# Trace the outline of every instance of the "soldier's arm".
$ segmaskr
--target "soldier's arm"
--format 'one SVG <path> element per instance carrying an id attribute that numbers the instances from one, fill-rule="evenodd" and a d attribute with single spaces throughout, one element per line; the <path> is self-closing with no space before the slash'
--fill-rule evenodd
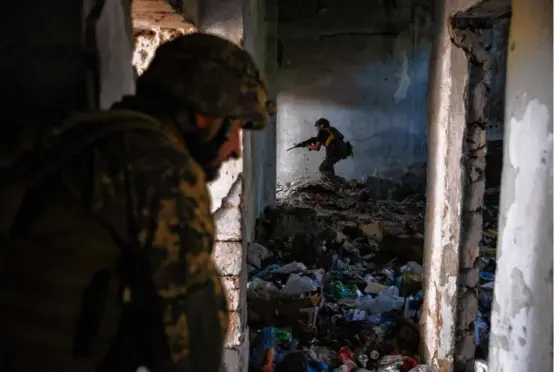
<path id="1" fill-rule="evenodd" d="M 222 350 L 227 328 L 227 309 L 225 297 L 211 257 L 212 246 L 214 241 L 214 226 L 210 211 L 210 202 L 203 172 L 187 153 L 176 150 L 166 137 L 151 133 L 134 133 L 104 139 L 96 145 L 94 153 L 79 161 L 80 167 L 74 165 L 72 169 L 82 169 L 85 175 L 78 179 L 89 180 L 88 174 L 83 170 L 94 170 L 94 180 L 75 185 L 77 189 L 90 190 L 90 197 L 83 197 L 92 207 L 96 215 L 118 240 L 119 250 L 131 250 L 131 255 L 146 261 L 148 269 L 130 273 L 136 276 L 151 273 L 152 278 L 144 277 L 140 282 L 153 284 L 153 293 L 131 294 L 131 302 L 138 297 L 147 297 L 150 306 L 154 306 L 154 322 L 149 318 L 141 320 L 146 324 L 137 324 L 136 328 L 147 328 L 156 335 L 165 331 L 165 339 L 151 339 L 139 340 L 140 345 L 145 343 L 156 364 L 169 357 L 177 367 L 171 371 L 197 371 L 218 372 L 222 357 Z"/>
<path id="2" fill-rule="evenodd" d="M 177 365 L 177 370 L 196 371 L 218 371 L 221 363 L 222 350 L 228 324 L 227 305 L 223 289 L 211 256 L 214 240 L 214 225 L 210 210 L 210 202 L 203 171 L 190 157 L 185 156 L 179 162 L 179 167 L 170 164 L 160 172 L 157 192 L 158 196 L 154 197 L 151 209 L 154 213 L 154 228 L 139 235 L 140 242 L 149 259 L 153 275 L 154 284 L 159 296 L 165 331 L 172 360 Z"/>

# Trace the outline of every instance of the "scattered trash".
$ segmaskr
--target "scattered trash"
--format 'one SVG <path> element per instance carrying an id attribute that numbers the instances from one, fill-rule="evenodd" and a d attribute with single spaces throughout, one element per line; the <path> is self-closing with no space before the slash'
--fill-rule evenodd
<path id="1" fill-rule="evenodd" d="M 482 360 L 476 360 L 474 366 L 474 371 L 477 372 L 488 372 L 488 364 L 486 361 Z"/>
<path id="2" fill-rule="evenodd" d="M 249 328 L 252 332 L 249 371 L 311 371 L 434 372 L 433 368 L 420 363 L 418 352 L 420 308 L 423 302 L 423 235 L 425 200 L 423 196 L 413 193 L 396 200 L 375 200 L 376 193 L 365 184 L 350 181 L 339 187 L 323 182 L 299 183 L 279 190 L 277 207 L 265 211 L 256 228 L 257 241 L 248 248 L 249 278 L 247 287 Z M 479 358 L 486 359 L 495 267 L 495 255 L 498 207 L 485 206 L 484 211 L 484 230 L 480 264 L 479 316 L 475 323 L 475 340 Z"/>

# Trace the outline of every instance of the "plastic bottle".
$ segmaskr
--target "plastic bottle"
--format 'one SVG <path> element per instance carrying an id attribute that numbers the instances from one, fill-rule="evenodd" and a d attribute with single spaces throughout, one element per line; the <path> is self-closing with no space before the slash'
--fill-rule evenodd
<path id="1" fill-rule="evenodd" d="M 341 372 L 348 372 L 356 370 L 358 367 L 356 363 L 354 361 L 354 356 L 351 350 L 346 347 L 343 347 L 339 349 L 338 354 L 339 359 L 342 363 L 338 370 Z"/>
<path id="2" fill-rule="evenodd" d="M 292 333 L 285 330 L 275 328 L 274 331 L 277 339 L 284 342 L 291 342 L 292 340 Z"/>

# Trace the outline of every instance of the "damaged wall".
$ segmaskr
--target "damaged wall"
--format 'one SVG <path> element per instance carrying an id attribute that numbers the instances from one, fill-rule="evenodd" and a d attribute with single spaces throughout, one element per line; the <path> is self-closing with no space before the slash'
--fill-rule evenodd
<path id="1" fill-rule="evenodd" d="M 91 4 L 84 4 L 79 1 L 66 1 L 58 3 L 56 8 L 43 1 L 32 0 L 24 3 L 18 2 L 7 4 L 5 8 L 4 26 L 6 30 L 18 30 L 3 38 L 0 47 L 2 58 L 0 65 L 0 80 L 5 91 L 10 92 L 2 101 L 4 120 L 12 119 L 17 122 L 22 119 L 21 112 L 28 113 L 22 124 L 36 119 L 29 116 L 36 112 L 42 125 L 56 124 L 68 110 L 79 110 L 87 108 L 86 90 L 86 70 L 87 62 L 84 57 L 82 42 L 83 36 L 83 22 L 82 15 L 90 12 Z M 129 61 L 132 56 L 130 14 L 130 0 L 107 0 L 97 23 L 95 32 L 100 56 L 100 106 L 105 107 L 122 96 L 134 91 L 134 76 Z M 12 126 L 14 132 L 20 126 Z"/>
<path id="2" fill-rule="evenodd" d="M 510 31 L 507 72 L 506 105 L 505 154 L 503 165 L 498 256 L 498 263 L 495 281 L 490 347 L 489 372 L 511 371 L 549 371 L 553 369 L 553 295 L 553 228 L 553 162 L 553 92 L 552 88 L 553 68 L 553 0 L 512 0 L 513 13 Z"/>
<path id="3" fill-rule="evenodd" d="M 489 95 L 489 121 L 486 128 L 487 132 L 486 177 L 486 182 L 487 188 L 496 187 L 500 187 L 503 156 L 503 142 L 505 125 L 504 120 L 507 56 L 509 32 L 509 19 L 504 19 L 494 23 L 492 27 L 492 42 L 490 52 L 492 56 L 491 66 L 491 80 L 489 86 L 490 90 Z"/>
<path id="4" fill-rule="evenodd" d="M 230 329 L 225 346 L 224 365 L 227 371 L 245 371 L 248 366 L 248 332 L 246 318 L 246 248 L 253 241 L 255 221 L 262 209 L 269 200 L 267 188 L 271 188 L 272 177 L 270 167 L 272 154 L 268 145 L 275 139 L 267 129 L 256 133 L 243 132 L 243 158 L 231 161 L 222 166 L 219 179 L 211 184 L 212 206 L 217 226 L 216 246 L 213 252 L 216 264 L 222 276 L 229 300 L 230 316 Z M 265 64 L 266 23 L 264 17 L 266 5 L 263 0 L 209 0 L 204 2 L 203 16 L 198 27 L 200 31 L 216 34 L 242 45 L 249 52 L 263 71 Z"/>
<path id="5" fill-rule="evenodd" d="M 340 0 L 320 1 L 297 2 L 293 0 L 280 1 L 279 33 L 283 54 L 283 62 L 278 73 L 278 182 L 282 184 L 301 177 L 312 178 L 317 177 L 317 169 L 324 153 L 309 153 L 304 150 L 285 151 L 294 143 L 315 135 L 314 121 L 321 116 L 326 117 L 340 129 L 354 146 L 354 157 L 337 164 L 337 173 L 343 177 L 352 178 L 376 175 L 397 178 L 412 164 L 426 161 L 426 97 L 431 40 L 433 30 L 432 11 L 428 1 L 404 0 L 395 2 L 352 0 L 347 8 Z"/>
<path id="6" fill-rule="evenodd" d="M 133 31 L 134 51 L 132 59 L 132 63 L 138 75 L 141 75 L 148 66 L 154 56 L 156 50 L 160 45 L 181 35 L 195 32 L 195 28 L 191 25 L 183 25 L 183 28 L 175 29 L 171 29 L 156 27 L 155 28 L 143 29 L 135 28 Z"/>
<path id="7" fill-rule="evenodd" d="M 505 75 L 499 73 L 506 61 L 499 58 L 506 55 L 506 50 L 499 50 L 498 46 L 506 46 L 508 32 L 510 9 L 508 4 L 498 10 L 494 20 L 485 18 L 479 13 L 473 17 L 472 10 L 456 15 L 452 20 L 452 42 L 466 52 L 468 73 L 468 79 L 465 92 L 466 118 L 463 148 L 464 155 L 462 159 L 463 175 L 463 201 L 462 205 L 457 308 L 454 366 L 454 370 L 467 371 L 473 370 L 476 349 L 475 340 L 475 322 L 477 318 L 478 308 L 479 269 L 476 265 L 483 231 L 483 211 L 486 183 L 486 176 L 487 130 L 492 127 L 497 129 L 497 133 L 501 136 L 503 114 L 499 112 L 504 107 L 504 95 Z M 495 170 L 500 174 L 502 168 L 489 166 L 490 173 Z M 501 156 L 500 152 L 493 155 Z"/>
<path id="8" fill-rule="evenodd" d="M 265 185 L 270 177 L 265 170 L 267 169 L 265 159 L 269 156 L 266 144 L 266 138 L 268 134 L 268 129 L 261 131 L 247 131 L 243 132 L 243 140 L 244 152 L 243 156 L 244 174 L 245 179 L 244 190 L 246 200 L 243 211 L 245 222 L 244 228 L 245 238 L 249 241 L 253 241 L 254 235 L 254 225 L 256 220 L 265 206 Z M 260 69 L 264 70 L 266 53 L 266 24 L 264 18 L 266 7 L 265 0 L 249 0 L 244 17 L 244 36 L 243 38 L 244 48 L 250 52 Z"/>

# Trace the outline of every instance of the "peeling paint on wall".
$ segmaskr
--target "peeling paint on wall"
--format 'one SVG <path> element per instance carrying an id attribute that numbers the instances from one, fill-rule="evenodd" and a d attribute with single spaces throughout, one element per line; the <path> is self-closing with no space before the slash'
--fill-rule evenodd
<path id="1" fill-rule="evenodd" d="M 552 284 L 545 280 L 552 271 L 552 260 L 551 245 L 544 247 L 545 237 L 541 231 L 530 226 L 543 226 L 544 201 L 537 195 L 548 195 L 552 201 L 552 158 L 553 152 L 552 115 L 547 106 L 536 99 L 531 99 L 528 103 L 526 96 L 521 96 L 520 103 L 526 107 L 521 118 L 512 117 L 510 121 L 506 159 L 515 174 L 515 182 L 513 192 L 518 198 L 506 208 L 505 224 L 501 232 L 497 275 L 508 281 L 495 286 L 495 300 L 491 325 L 494 331 L 491 338 L 491 360 L 516 360 L 519 366 L 514 365 L 512 370 L 524 370 L 528 359 L 536 358 L 535 349 L 526 344 L 534 338 L 544 339 L 545 332 L 552 333 L 552 323 L 546 324 L 537 321 L 546 301 L 552 306 Z M 550 263 L 540 253 L 546 249 L 550 250 Z M 547 292 L 535 290 L 550 287 L 550 300 Z M 550 245 L 552 242 L 552 230 L 550 230 Z"/>

